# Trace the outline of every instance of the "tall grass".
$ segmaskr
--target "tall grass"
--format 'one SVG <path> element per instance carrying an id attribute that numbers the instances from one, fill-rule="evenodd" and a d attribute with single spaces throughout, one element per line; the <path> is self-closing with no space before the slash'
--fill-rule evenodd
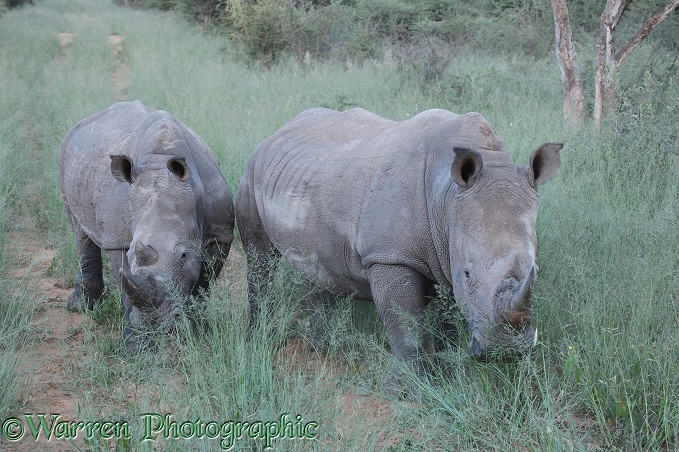
<path id="1" fill-rule="evenodd" d="M 464 352 L 468 334 L 462 324 L 460 342 L 440 354 L 429 378 L 409 377 L 418 394 L 413 403 L 384 399 L 382 389 L 393 363 L 372 304 L 341 299 L 329 315 L 324 354 L 309 345 L 309 330 L 300 301 L 307 290 L 298 275 L 283 266 L 270 297 L 275 309 L 269 321 L 282 326 L 273 338 L 263 330 L 250 341 L 245 340 L 246 296 L 238 242 L 216 288 L 196 314 L 204 327 L 196 334 L 189 323 L 165 339 L 159 353 L 124 356 L 117 341 L 122 322 L 120 300 L 115 289 L 93 315 L 95 325 L 85 325 L 83 349 L 91 359 L 69 367 L 80 396 L 82 419 L 128 419 L 136 430 L 132 441 L 118 443 L 118 448 L 152 449 L 157 443 L 141 440 L 140 414 L 172 412 L 177 420 L 274 420 L 284 413 L 320 423 L 315 440 L 276 440 L 276 449 L 449 450 L 676 449 L 679 430 L 678 278 L 679 246 L 676 237 L 679 161 L 675 110 L 658 111 L 640 102 L 628 106 L 599 133 L 562 131 L 560 71 L 552 60 L 527 60 L 461 49 L 443 78 L 423 91 L 419 76 L 390 58 L 360 64 L 350 61 L 283 62 L 264 72 L 244 65 L 233 57 L 233 45 L 223 36 L 206 34 L 169 13 L 121 9 L 104 0 L 43 0 L 34 6 L 8 12 L 0 18 L 0 102 L 0 246 L 7 232 L 35 223 L 42 238 L 61 250 L 53 271 L 66 281 L 77 271 L 73 247 L 58 190 L 58 145 L 65 132 L 79 120 L 105 108 L 121 96 L 170 111 L 204 138 L 219 158 L 222 170 L 235 193 L 248 156 L 257 144 L 302 110 L 316 106 L 344 109 L 359 106 L 399 121 L 428 108 L 445 108 L 456 112 L 479 111 L 495 125 L 516 162 L 524 165 L 530 152 L 545 141 L 566 141 L 561 172 L 541 190 L 542 204 L 538 225 L 540 273 L 535 305 L 540 341 L 536 359 L 515 364 L 473 363 Z M 22 297 L 0 304 L 8 321 L 0 321 L 0 336 L 17 351 L 29 320 L 18 313 Z M 164 450 L 216 449 L 214 440 L 163 441 Z M 106 41 L 109 34 L 124 35 L 123 51 L 118 62 Z M 121 93 L 111 79 L 121 61 L 128 82 Z M 17 409 L 16 397 L 3 398 L 0 415 Z M 21 377 L 1 358 L 0 369 L 9 368 L 15 395 Z M 74 34 L 65 52 L 56 38 L 60 31 Z M 239 440 L 235 449 L 262 448 L 261 441 Z M 676 81 L 670 80 L 666 98 L 678 98 Z M 638 89 L 654 90 L 650 82 Z"/>
<path id="2" fill-rule="evenodd" d="M 0 90 L 0 121 L 2 125 L 0 129 L 0 291 L 1 295 L 0 300 L 0 386 L 2 393 L 0 400 L 0 418 L 4 418 L 14 407 L 23 389 L 25 378 L 18 370 L 22 348 L 26 344 L 27 334 L 30 330 L 29 322 L 35 309 L 35 302 L 29 298 L 28 281 L 17 281 L 7 274 L 15 260 L 14 252 L 15 248 L 9 236 L 11 223 L 17 219 L 12 214 L 19 201 L 22 179 L 20 175 L 27 168 L 27 161 L 20 157 L 20 147 L 16 145 L 23 133 L 21 115 L 17 114 L 17 105 L 22 101 L 13 96 L 13 88 L 8 87 Z M 0 47 L 0 80 L 9 80 L 12 76 L 17 62 L 5 59 L 4 45 Z M 4 36 L 0 36 L 0 40 L 4 42 Z"/>
<path id="3" fill-rule="evenodd" d="M 627 117 L 621 115 L 609 130 L 597 136 L 585 134 L 573 138 L 570 161 L 559 188 L 562 192 L 559 204 L 543 209 L 542 225 L 543 243 L 559 244 L 542 248 L 545 276 L 541 281 L 545 296 L 557 299 L 543 303 L 545 320 L 560 319 L 560 327 L 548 331 L 555 355 L 564 363 L 565 378 L 579 388 L 581 405 L 594 413 L 602 435 L 610 446 L 623 442 L 630 447 L 659 447 L 665 440 L 674 445 L 679 427 L 679 410 L 673 395 L 679 387 L 679 378 L 676 372 L 678 355 L 674 350 L 679 337 L 676 327 L 678 316 L 676 301 L 678 287 L 676 277 L 678 260 L 676 234 L 677 208 L 677 147 L 664 141 L 665 133 L 677 133 L 677 125 L 666 123 L 659 125 L 655 121 L 670 117 Z"/>

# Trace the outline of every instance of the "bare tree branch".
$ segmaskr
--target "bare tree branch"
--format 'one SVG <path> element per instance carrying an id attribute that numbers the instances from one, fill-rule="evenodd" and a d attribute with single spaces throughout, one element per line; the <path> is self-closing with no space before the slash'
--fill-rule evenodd
<path id="1" fill-rule="evenodd" d="M 626 57 L 649 35 L 652 30 L 669 16 L 679 5 L 679 0 L 673 0 L 664 7 L 664 8 L 649 19 L 638 31 L 613 57 L 612 62 L 618 67 Z"/>
<path id="2" fill-rule="evenodd" d="M 613 29 L 617 27 L 622 16 L 624 12 L 633 0 L 614 0 L 611 11 L 611 21 L 610 25 Z"/>

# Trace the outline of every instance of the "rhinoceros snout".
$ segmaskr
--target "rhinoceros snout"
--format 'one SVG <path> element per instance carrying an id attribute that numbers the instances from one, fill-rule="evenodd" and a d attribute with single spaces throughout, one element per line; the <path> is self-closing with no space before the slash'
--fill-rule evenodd
<path id="1" fill-rule="evenodd" d="M 162 303 L 165 297 L 165 292 L 162 286 L 153 275 L 147 274 L 133 274 L 126 269 L 121 272 L 121 282 L 123 290 L 129 297 L 131 304 L 144 311 L 157 309 Z"/>
<path id="2" fill-rule="evenodd" d="M 525 357 L 530 357 L 534 354 L 537 343 L 537 330 L 531 325 L 526 326 L 520 331 L 515 330 L 508 325 L 502 325 L 500 329 L 494 332 L 489 336 L 480 335 L 480 340 L 475 333 L 472 338 L 468 351 L 469 355 L 479 362 L 496 361 L 513 362 L 521 359 Z"/>

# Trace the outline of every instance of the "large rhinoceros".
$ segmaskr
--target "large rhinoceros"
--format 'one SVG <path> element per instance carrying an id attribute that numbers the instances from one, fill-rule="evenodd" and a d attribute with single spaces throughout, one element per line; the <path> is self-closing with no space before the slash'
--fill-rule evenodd
<path id="1" fill-rule="evenodd" d="M 325 109 L 306 110 L 257 147 L 249 160 L 236 197 L 236 217 L 242 241 L 248 252 L 251 313 L 257 315 L 256 297 L 267 267 L 255 264 L 274 249 L 308 278 L 336 294 L 374 301 L 387 333 L 394 356 L 411 365 L 423 354 L 424 328 L 409 328 L 413 320 L 420 321 L 427 301 L 435 292 L 435 284 L 450 289 L 472 333 L 470 353 L 479 360 L 486 359 L 493 350 L 502 347 L 524 354 L 533 347 L 535 331 L 531 325 L 532 291 L 538 272 L 536 226 L 539 204 L 537 186 L 549 180 L 559 168 L 561 144 L 544 144 L 534 151 L 527 166 L 514 165 L 494 127 L 478 113 L 459 115 L 441 109 L 429 110 L 403 122 L 393 122 L 359 108 L 341 112 Z"/>
<path id="2" fill-rule="evenodd" d="M 211 279 L 219 273 L 233 240 L 234 217 L 232 196 L 215 157 L 205 142 L 167 111 L 150 109 L 137 101 L 118 103 L 79 122 L 63 138 L 60 151 L 60 176 L 62 197 L 76 237 L 82 271 L 67 305 L 70 310 L 91 309 L 101 297 L 104 287 L 101 250 L 107 250 L 122 295 L 126 316 L 126 325 L 123 337 L 129 347 L 137 342 L 135 332 L 143 331 L 176 313 L 183 300 L 208 288 Z"/>

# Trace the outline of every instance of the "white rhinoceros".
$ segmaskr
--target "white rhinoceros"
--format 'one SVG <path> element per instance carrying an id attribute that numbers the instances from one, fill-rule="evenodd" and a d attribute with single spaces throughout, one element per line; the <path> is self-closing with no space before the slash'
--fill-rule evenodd
<path id="1" fill-rule="evenodd" d="M 126 326 L 123 337 L 128 346 L 135 331 L 145 329 L 176 312 L 185 298 L 208 288 L 211 279 L 219 273 L 233 240 L 234 217 L 232 196 L 215 157 L 205 142 L 168 112 L 149 108 L 138 101 L 118 103 L 79 122 L 63 138 L 60 153 L 60 176 L 62 197 L 76 237 L 81 269 L 74 291 L 66 305 L 71 310 L 91 309 L 101 297 L 104 287 L 101 250 L 107 251 L 118 283 L 121 288 L 126 317 Z"/>
<path id="2" fill-rule="evenodd" d="M 539 206 L 538 186 L 551 178 L 559 168 L 561 144 L 544 144 L 534 151 L 527 166 L 514 165 L 494 127 L 478 113 L 459 115 L 441 109 L 429 110 L 403 122 L 393 122 L 359 108 L 343 112 L 326 109 L 306 110 L 260 144 L 250 157 L 236 197 L 236 219 L 244 246 L 248 252 L 251 322 L 256 321 L 258 291 L 266 282 L 267 267 L 258 264 L 270 250 L 277 250 L 289 263 L 314 282 L 336 294 L 374 301 L 395 357 L 409 364 L 418 364 L 418 357 L 423 355 L 424 328 L 410 328 L 414 320 L 420 322 L 425 306 L 439 284 L 451 290 L 472 334 L 470 353 L 481 361 L 500 346 L 524 354 L 532 348 L 535 331 L 531 323 L 532 291 L 538 273 L 536 223 Z"/>

